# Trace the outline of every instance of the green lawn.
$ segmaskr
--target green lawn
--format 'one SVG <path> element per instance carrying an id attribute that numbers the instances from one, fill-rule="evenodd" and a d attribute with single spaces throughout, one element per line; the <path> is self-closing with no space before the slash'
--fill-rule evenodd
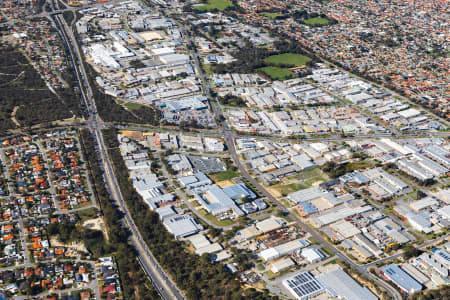
<path id="1" fill-rule="evenodd" d="M 97 217 L 97 209 L 93 207 L 88 209 L 77 211 L 76 213 L 79 217 L 81 220 L 81 222 L 83 222 L 87 220 L 92 219 Z"/>
<path id="2" fill-rule="evenodd" d="M 321 181 L 322 183 L 330 179 L 320 168 L 317 167 L 312 169 L 301 172 L 293 176 L 285 178 L 284 182 L 288 181 L 292 181 L 293 178 L 296 181 L 288 184 L 279 183 L 273 186 L 273 188 L 279 190 L 280 194 L 284 195 L 295 192 L 299 190 L 308 188 L 317 182 Z"/>
<path id="3" fill-rule="evenodd" d="M 232 179 L 240 176 L 240 173 L 231 170 L 228 170 L 217 173 L 207 175 L 216 182 L 219 181 L 231 180 Z"/>
<path id="4" fill-rule="evenodd" d="M 273 80 L 285 80 L 293 77 L 294 73 L 287 69 L 285 69 L 277 67 L 265 67 L 257 69 L 257 71 L 265 73 L 268 76 Z"/>
<path id="5" fill-rule="evenodd" d="M 274 273 L 270 270 L 269 270 L 264 273 L 267 277 L 268 279 L 272 281 L 273 280 L 277 278 L 278 277 L 282 276 L 286 274 L 290 271 L 290 267 L 289 269 L 283 270 L 282 271 L 278 273 Z"/>
<path id="6" fill-rule="evenodd" d="M 228 219 L 223 220 L 219 220 L 214 216 L 206 211 L 206 210 L 202 208 L 197 211 L 204 216 L 210 221 L 216 225 L 219 226 L 228 226 L 236 224 L 236 222 L 232 220 Z"/>
<path id="7" fill-rule="evenodd" d="M 328 19 L 320 17 L 314 17 L 316 18 L 312 18 L 304 20 L 304 23 L 308 25 L 328 25 L 329 22 Z"/>
<path id="8" fill-rule="evenodd" d="M 335 254 L 327 247 L 323 247 L 319 249 L 330 257 L 334 256 Z"/>
<path id="9" fill-rule="evenodd" d="M 133 102 L 129 102 L 124 105 L 127 109 L 132 110 L 136 110 L 142 108 L 143 105 Z"/>
<path id="10" fill-rule="evenodd" d="M 195 10 L 203 12 L 210 11 L 216 9 L 220 11 L 222 11 L 229 7 L 233 6 L 232 2 L 227 0 L 208 0 L 208 3 L 204 5 L 194 7 Z"/>
<path id="11" fill-rule="evenodd" d="M 296 67 L 305 65 L 312 60 L 308 57 L 304 55 L 291 53 L 286 53 L 284 54 L 274 55 L 270 56 L 265 59 L 265 63 L 274 65 L 278 66 L 287 65 L 291 65 Z"/>
<path id="12" fill-rule="evenodd" d="M 284 15 L 280 13 L 262 13 L 259 15 L 261 15 L 269 19 L 273 20 L 277 18 L 277 17 L 281 17 Z"/>

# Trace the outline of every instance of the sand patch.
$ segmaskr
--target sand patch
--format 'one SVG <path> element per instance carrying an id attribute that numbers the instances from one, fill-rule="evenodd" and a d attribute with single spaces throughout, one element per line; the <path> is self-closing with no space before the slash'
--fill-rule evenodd
<path id="1" fill-rule="evenodd" d="M 104 222 L 102 218 L 100 217 L 98 217 L 98 218 L 86 220 L 82 225 L 84 227 L 93 230 L 103 231 L 102 232 L 108 241 L 109 238 L 106 231 Z"/>
<path id="2" fill-rule="evenodd" d="M 50 239 L 50 243 L 52 247 L 56 247 L 71 248 L 76 250 L 80 252 L 88 253 L 88 251 L 84 245 L 85 244 L 75 242 L 69 243 L 71 244 L 66 244 L 59 241 L 56 236 L 51 236 Z"/>
<path id="3" fill-rule="evenodd" d="M 220 188 L 224 188 L 235 185 L 236 183 L 234 181 L 230 180 L 226 180 L 222 181 L 216 182 L 216 185 L 220 187 Z"/>

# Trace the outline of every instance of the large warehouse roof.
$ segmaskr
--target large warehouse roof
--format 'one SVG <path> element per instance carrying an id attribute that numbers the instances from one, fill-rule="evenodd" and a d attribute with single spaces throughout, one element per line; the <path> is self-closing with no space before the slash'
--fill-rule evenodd
<path id="1" fill-rule="evenodd" d="M 337 296 L 341 299 L 352 300 L 377 300 L 378 298 L 366 288 L 362 287 L 345 272 L 340 268 L 324 273 L 320 274 L 317 278 L 319 282 L 326 286 L 328 290 L 333 296 Z"/>
<path id="2" fill-rule="evenodd" d="M 288 278 L 283 281 L 283 284 L 290 292 L 295 298 L 301 300 L 308 299 L 312 297 L 316 296 L 324 292 L 325 290 L 321 283 L 309 272 L 302 272 L 292 277 Z"/>

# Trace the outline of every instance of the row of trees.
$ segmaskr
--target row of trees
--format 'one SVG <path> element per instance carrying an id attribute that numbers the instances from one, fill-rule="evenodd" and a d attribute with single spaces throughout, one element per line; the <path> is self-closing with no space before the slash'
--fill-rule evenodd
<path id="1" fill-rule="evenodd" d="M 110 157 L 114 164 L 115 173 L 122 193 L 133 218 L 150 250 L 165 270 L 171 275 L 178 287 L 185 291 L 186 295 L 189 299 L 272 299 L 267 290 L 263 293 L 259 292 L 254 289 L 243 290 L 238 279 L 232 274 L 224 269 L 221 264 L 212 264 L 209 256 L 206 254 L 200 257 L 187 250 L 180 241 L 175 240 L 171 234 L 166 230 L 159 218 L 157 213 L 150 210 L 143 200 L 133 188 L 129 177 L 128 172 L 118 148 L 117 134 L 116 129 L 112 128 L 104 131 L 104 137 L 108 144 Z"/>
<path id="2" fill-rule="evenodd" d="M 102 173 L 95 150 L 94 140 L 88 130 L 85 129 L 81 131 L 81 138 L 84 155 L 89 167 L 94 193 L 101 208 L 109 235 L 109 241 L 99 240 L 96 249 L 101 248 L 101 254 L 108 255 L 112 254 L 115 256 L 119 271 L 122 284 L 124 299 L 143 299 L 147 300 L 160 298 L 142 270 L 136 258 L 136 253 L 134 248 L 127 243 L 129 233 L 122 226 L 121 222 L 122 216 L 110 198 L 105 186 Z"/>

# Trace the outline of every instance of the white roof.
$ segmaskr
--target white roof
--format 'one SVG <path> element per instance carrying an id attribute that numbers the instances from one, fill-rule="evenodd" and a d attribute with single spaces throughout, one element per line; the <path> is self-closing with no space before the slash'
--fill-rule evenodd
<path id="1" fill-rule="evenodd" d="M 322 259 L 324 256 L 320 254 L 319 250 L 317 250 L 313 248 L 306 248 L 308 249 L 303 249 L 301 253 L 302 256 L 309 261 L 314 261 L 318 259 Z"/>
<path id="2" fill-rule="evenodd" d="M 431 197 L 426 197 L 426 198 L 415 201 L 411 203 L 410 202 L 410 207 L 415 210 L 418 211 L 430 206 L 437 205 L 438 203 L 439 202 L 435 199 Z"/>
<path id="3" fill-rule="evenodd" d="M 281 228 L 282 227 L 285 225 L 285 221 L 281 219 L 277 218 L 270 218 L 256 223 L 256 227 L 264 233 Z"/>
<path id="4" fill-rule="evenodd" d="M 438 210 L 437 213 L 448 220 L 450 220 L 450 205 L 448 205 Z"/>
<path id="5" fill-rule="evenodd" d="M 324 273 L 320 274 L 317 278 L 319 282 L 323 284 L 333 296 L 337 296 L 341 299 L 352 300 L 377 300 L 378 298 L 371 292 L 367 288 L 363 287 L 359 284 L 340 268 Z"/>
<path id="6" fill-rule="evenodd" d="M 421 114 L 421 112 L 413 108 L 411 108 L 406 110 L 398 112 L 399 115 L 407 119 L 410 118 L 415 117 Z"/>
<path id="7" fill-rule="evenodd" d="M 266 261 L 279 257 L 279 252 L 274 248 L 269 248 L 265 250 L 264 250 L 259 253 L 259 256 L 265 260 Z"/>
<path id="8" fill-rule="evenodd" d="M 176 53 L 175 52 L 173 48 L 166 47 L 162 47 L 164 48 L 157 48 L 150 50 L 156 55 L 164 55 Z"/>
<path id="9" fill-rule="evenodd" d="M 286 269 L 296 264 L 292 261 L 292 259 L 288 257 L 280 260 L 276 262 L 273 262 L 271 268 L 272 272 L 276 273 L 284 269 Z"/>
<path id="10" fill-rule="evenodd" d="M 214 244 L 210 244 L 204 247 L 199 248 L 195 251 L 197 255 L 201 255 L 205 253 L 214 253 L 222 250 L 223 249 L 221 245 L 218 243 L 212 243 Z"/>
<path id="11" fill-rule="evenodd" d="M 197 249 L 207 246 L 211 244 L 209 240 L 202 234 L 197 234 L 195 235 L 191 236 L 187 239 L 193 244 L 193 246 Z"/>

